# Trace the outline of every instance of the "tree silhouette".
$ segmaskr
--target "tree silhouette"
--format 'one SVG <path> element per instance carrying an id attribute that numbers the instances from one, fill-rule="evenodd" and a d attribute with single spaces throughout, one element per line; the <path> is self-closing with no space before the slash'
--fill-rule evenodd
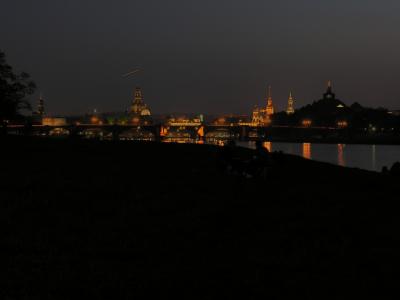
<path id="1" fill-rule="evenodd" d="M 19 74 L 15 74 L 11 66 L 7 64 L 4 52 L 0 51 L 0 125 L 3 124 L 3 126 L 9 121 L 15 120 L 21 117 L 20 112 L 21 109 L 31 109 L 30 105 L 26 99 L 27 96 L 33 94 L 36 87 L 35 83 L 30 79 L 30 75 L 24 72 Z"/>

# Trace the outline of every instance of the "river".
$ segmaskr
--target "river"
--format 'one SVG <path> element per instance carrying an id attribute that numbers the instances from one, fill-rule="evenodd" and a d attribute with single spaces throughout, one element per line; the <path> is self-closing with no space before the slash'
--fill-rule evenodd
<path id="1" fill-rule="evenodd" d="M 347 167 L 354 167 L 374 171 L 381 171 L 383 166 L 391 167 L 393 163 L 400 160 L 400 145 L 369 145 L 347 144 L 323 144 L 301 143 L 264 142 L 264 146 L 270 151 L 281 151 L 288 154 L 299 155 L 305 158 L 339 165 Z M 240 146 L 255 149 L 255 142 L 238 142 L 237 145 Z"/>

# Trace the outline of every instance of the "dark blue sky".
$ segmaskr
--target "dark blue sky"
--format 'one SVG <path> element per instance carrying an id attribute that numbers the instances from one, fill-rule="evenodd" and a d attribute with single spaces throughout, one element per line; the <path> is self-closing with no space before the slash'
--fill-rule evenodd
<path id="1" fill-rule="evenodd" d="M 320 98 L 328 79 L 333 80 L 335 93 L 346 103 L 357 101 L 366 106 L 383 106 L 400 109 L 399 83 L 400 77 L 400 0 L 337 0 L 333 1 L 311 0 L 274 1 L 262 0 L 216 0 L 212 1 L 174 0 L 115 1 L 97 0 L 5 0 L 0 10 L 0 48 L 7 53 L 9 63 L 19 71 L 24 70 L 31 74 L 46 98 L 48 111 L 54 113 L 80 113 L 95 108 L 101 111 L 121 111 L 127 108 L 131 100 L 134 85 L 142 85 L 146 100 L 153 112 L 249 113 L 255 104 L 263 105 L 266 86 L 272 84 L 274 101 L 279 110 L 285 107 L 289 90 L 293 91 L 299 106 Z M 129 79 L 123 79 L 121 75 L 137 67 L 142 67 L 145 71 Z"/>

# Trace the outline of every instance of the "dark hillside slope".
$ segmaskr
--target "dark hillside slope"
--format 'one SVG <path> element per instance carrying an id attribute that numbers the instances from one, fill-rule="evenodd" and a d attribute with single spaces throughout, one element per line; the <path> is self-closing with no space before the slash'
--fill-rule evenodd
<path id="1" fill-rule="evenodd" d="M 4 230 L 0 241 L 7 277 L 0 290 L 1 298 L 16 299 L 130 299 L 154 296 L 158 299 L 176 298 L 181 295 L 189 299 L 258 299 L 262 297 L 306 299 L 349 299 L 382 296 L 397 285 L 391 283 L 399 269 L 399 256 L 398 178 L 359 170 L 343 168 L 284 155 L 274 155 L 275 166 L 266 179 L 252 179 L 226 174 L 218 168 L 221 148 L 203 145 L 192 145 L 23 139 L 1 140 L 0 173 L 1 224 Z M 236 149 L 236 155 L 244 160 L 253 155 L 252 150 Z"/>

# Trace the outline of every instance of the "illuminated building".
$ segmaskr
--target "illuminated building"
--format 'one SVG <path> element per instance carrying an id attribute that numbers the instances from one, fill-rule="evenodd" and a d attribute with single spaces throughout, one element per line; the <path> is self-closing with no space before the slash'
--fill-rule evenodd
<path id="1" fill-rule="evenodd" d="M 267 117 L 268 117 L 274 114 L 274 108 L 273 103 L 271 90 L 271 86 L 269 86 L 268 91 L 267 103 L 266 112 Z"/>
<path id="2" fill-rule="evenodd" d="M 331 81 L 328 81 L 327 87 L 327 91 L 323 94 L 323 99 L 335 99 L 335 95 L 332 91 L 332 85 Z"/>
<path id="3" fill-rule="evenodd" d="M 337 127 L 340 128 L 344 128 L 348 127 L 348 122 L 345 120 L 341 120 L 337 122 Z"/>
<path id="4" fill-rule="evenodd" d="M 134 98 L 131 105 L 129 114 L 128 115 L 128 123 L 130 123 L 136 125 L 148 125 L 152 123 L 151 117 L 151 113 L 149 109 L 143 100 L 143 94 L 141 88 L 137 87 L 135 90 L 134 94 Z"/>
<path id="5" fill-rule="evenodd" d="M 40 94 L 40 96 L 38 100 L 37 112 L 35 113 L 40 116 L 44 116 L 45 114 L 44 104 L 44 100 L 42 96 L 42 94 Z"/>
<path id="6" fill-rule="evenodd" d="M 312 121 L 309 119 L 306 119 L 302 120 L 302 126 L 306 127 L 310 127 L 312 125 Z"/>
<path id="7" fill-rule="evenodd" d="M 264 121 L 263 113 L 262 113 L 261 109 L 259 109 L 256 105 L 253 110 L 252 117 L 252 124 L 257 125 L 261 125 Z"/>
<path id="8" fill-rule="evenodd" d="M 168 123 L 169 126 L 179 127 L 183 127 L 190 126 L 188 127 L 195 126 L 200 126 L 202 123 L 201 118 L 199 118 L 189 119 L 184 117 L 178 118 L 171 117 L 173 118 L 168 119 L 167 123 Z"/>
<path id="9" fill-rule="evenodd" d="M 269 125 L 271 121 L 270 117 L 274 114 L 274 109 L 271 90 L 271 87 L 269 87 L 267 96 L 266 101 L 266 106 L 265 108 L 261 108 L 255 107 L 253 111 L 252 118 L 252 125 L 255 126 L 262 126 Z"/>
<path id="10" fill-rule="evenodd" d="M 222 115 L 215 119 L 212 123 L 213 125 L 220 126 L 228 126 L 247 125 L 251 125 L 249 118 L 245 115 L 240 115 L 231 114 L 227 115 Z"/>
<path id="11" fill-rule="evenodd" d="M 61 117 L 44 117 L 42 120 L 42 125 L 47 126 L 63 126 L 67 125 L 66 119 Z"/>
<path id="12" fill-rule="evenodd" d="M 147 106 L 144 102 L 143 99 L 143 95 L 140 87 L 135 88 L 134 99 L 131 106 L 131 114 L 138 116 L 149 116 L 151 115 L 150 111 Z"/>
<path id="13" fill-rule="evenodd" d="M 94 115 L 90 118 L 90 123 L 93 124 L 99 124 L 99 126 L 101 122 L 98 116 Z"/>
<path id="14" fill-rule="evenodd" d="M 292 93 L 290 92 L 289 96 L 287 109 L 286 112 L 288 115 L 293 114 L 295 112 L 294 107 L 294 98 L 292 97 Z"/>

